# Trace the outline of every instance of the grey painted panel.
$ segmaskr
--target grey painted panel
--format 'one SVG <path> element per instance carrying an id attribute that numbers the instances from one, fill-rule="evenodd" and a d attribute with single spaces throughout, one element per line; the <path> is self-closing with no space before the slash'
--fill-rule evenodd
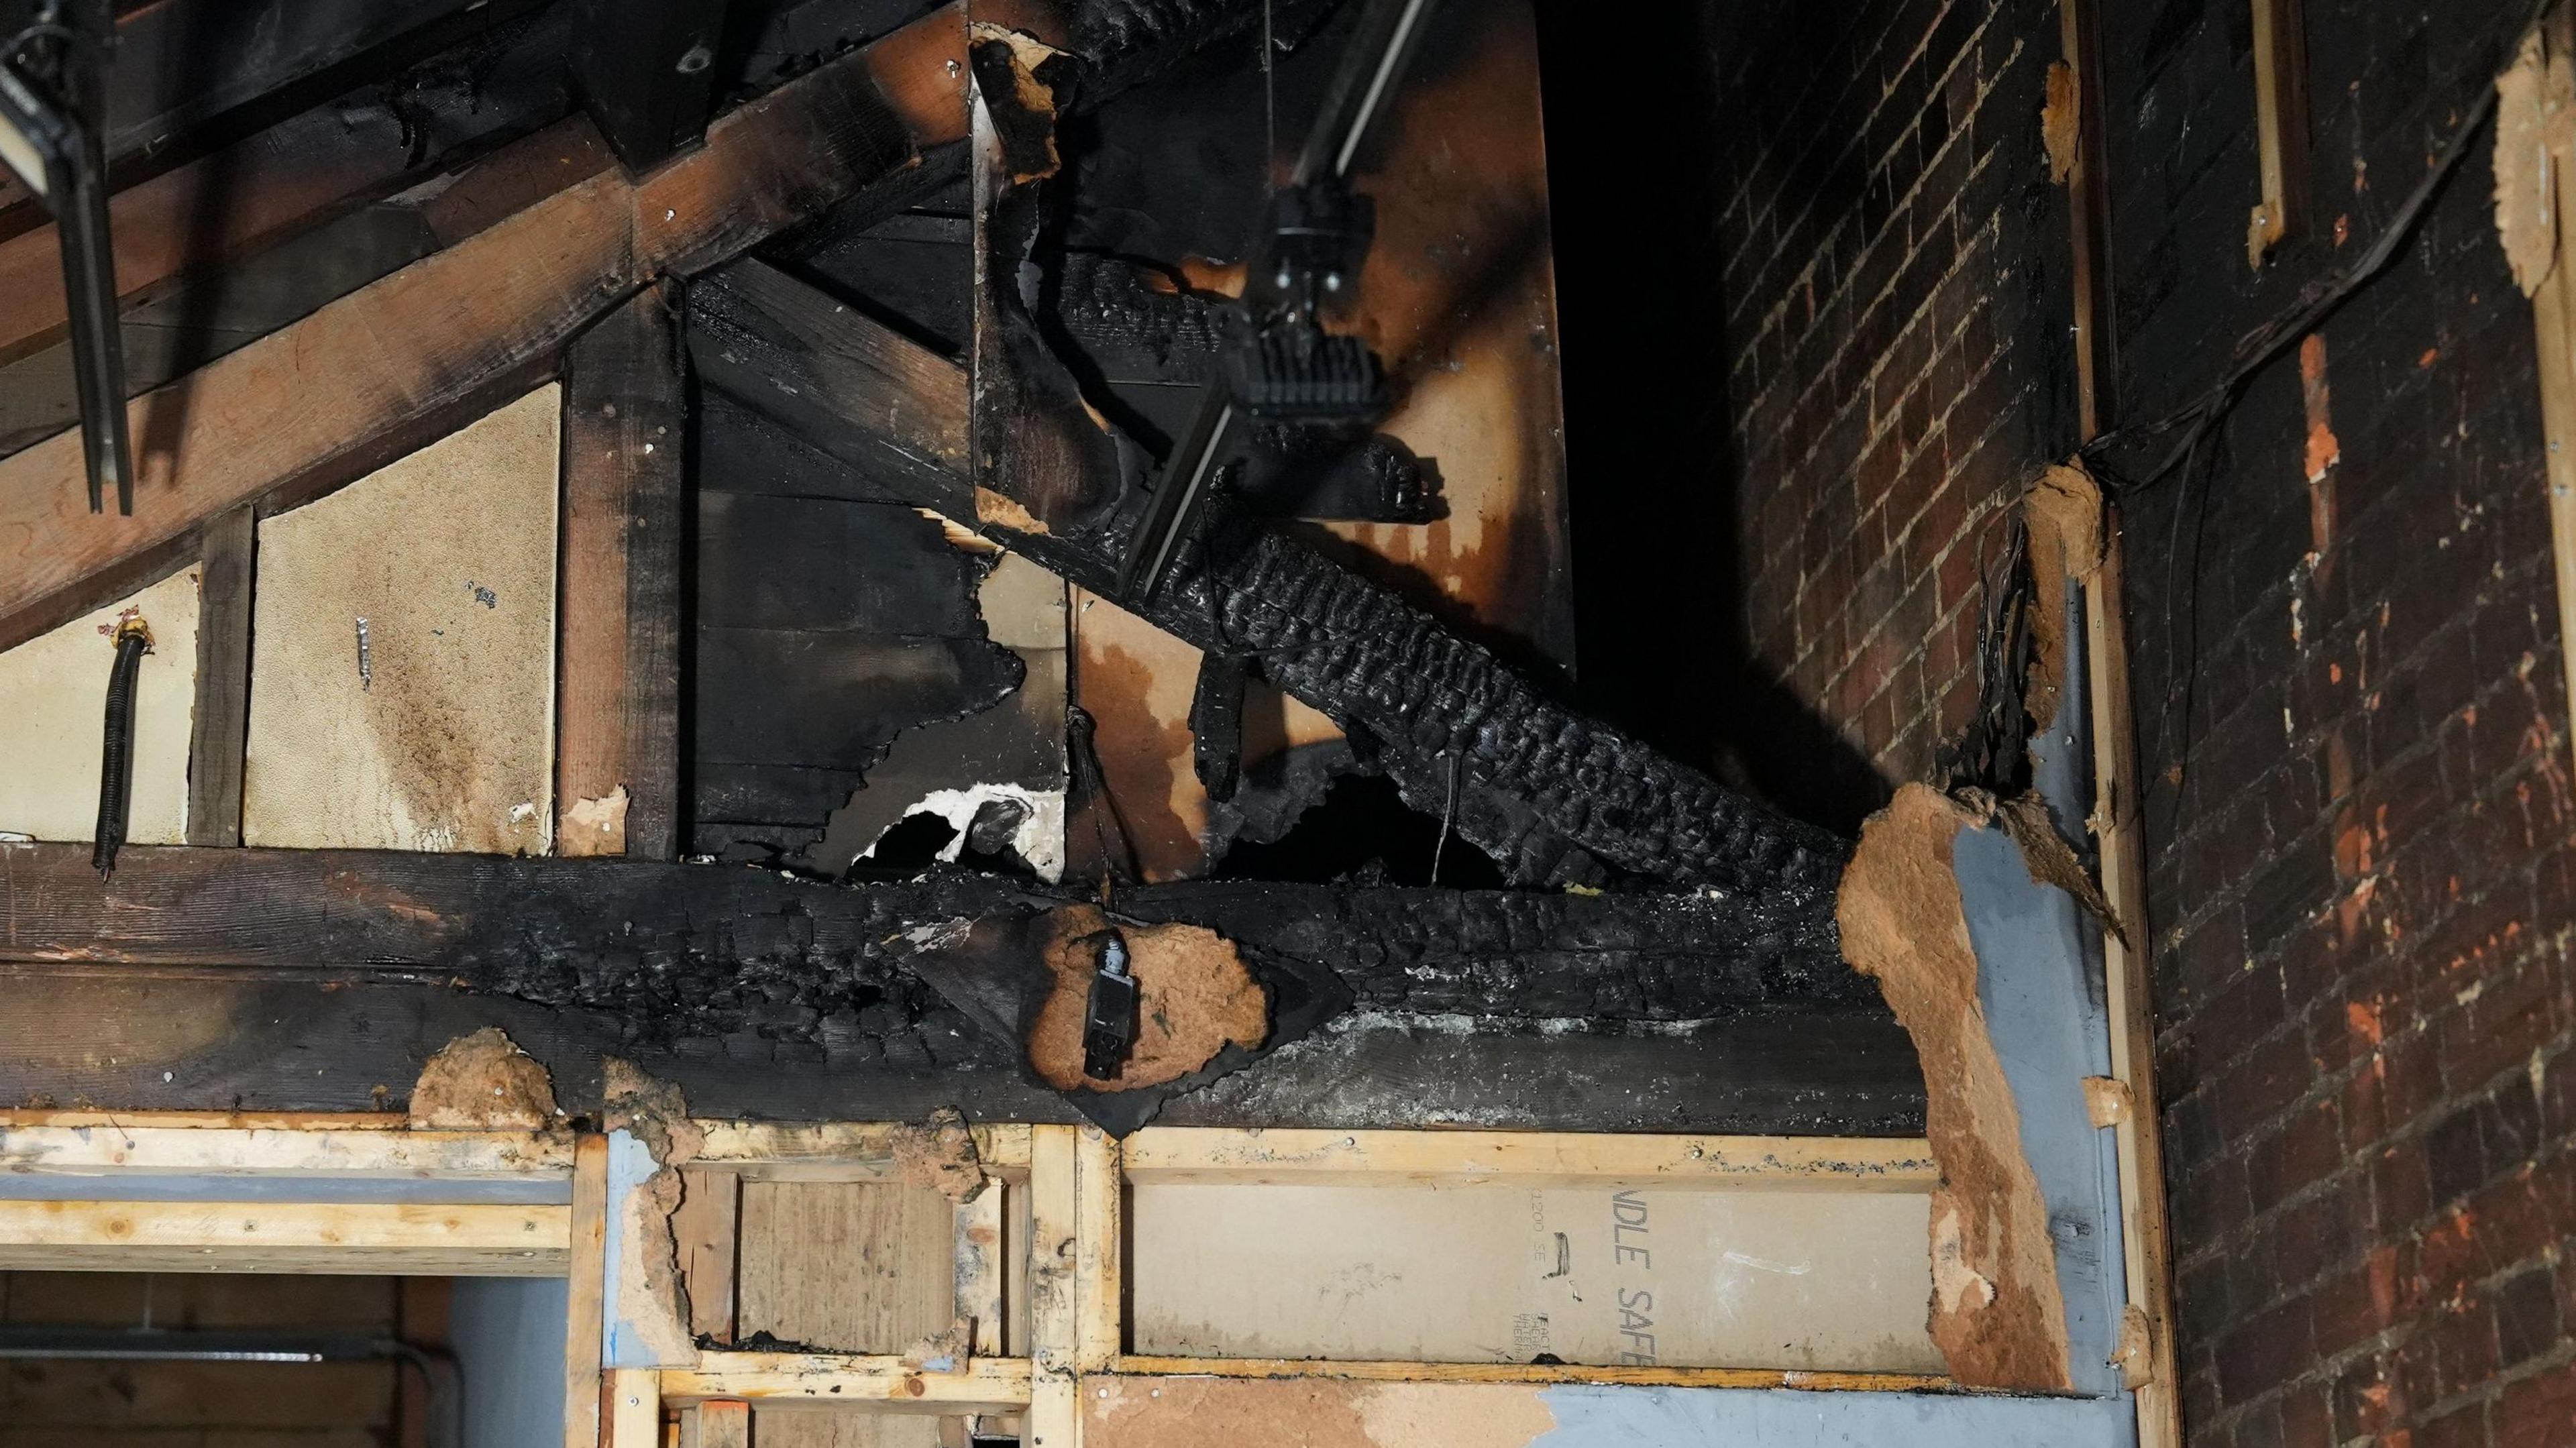
<path id="1" fill-rule="evenodd" d="M 1858 1392 L 1562 1386 L 1541 1393 L 1558 1426 L 1533 1441 L 1531 1448 L 2123 1448 L 2134 1441 L 2134 1413 L 2126 1399 L 2034 1398 Z"/>
<path id="2" fill-rule="evenodd" d="M 569 1284 L 564 1278 L 462 1278 L 453 1280 L 450 1313 L 451 1341 L 463 1384 L 464 1448 L 515 1448 L 560 1441 L 564 1412 L 564 1360 Z"/>

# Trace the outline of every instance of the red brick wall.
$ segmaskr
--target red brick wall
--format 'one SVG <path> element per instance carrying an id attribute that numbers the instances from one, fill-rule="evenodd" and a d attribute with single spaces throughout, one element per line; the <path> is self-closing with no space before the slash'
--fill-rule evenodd
<path id="1" fill-rule="evenodd" d="M 2250 389 L 2203 493 L 2166 486 L 2132 504 L 2127 531 L 2136 702 L 2145 757 L 2161 1087 L 2174 1221 L 2186 1417 L 2195 1448 L 2369 1443 L 2398 1448 L 2576 1445 L 2576 1150 L 2569 936 L 2576 914 L 2576 827 L 2544 495 L 2530 309 L 2507 278 L 2488 212 L 2492 181 L 2483 141 L 2395 268 Z M 2206 383 L 2236 336 L 2381 228 L 2494 66 L 2521 0 L 2399 8 L 2363 0 L 2307 0 L 2315 232 L 2257 276 L 2243 256 L 2247 211 L 2258 196 L 2246 6 L 2190 0 L 2104 6 L 2121 390 L 2131 416 L 2152 415 Z"/>
<path id="2" fill-rule="evenodd" d="M 1793 701 L 1791 728 L 1774 719 L 1730 738 L 1749 778 L 1797 810 L 1849 829 L 1898 782 L 1930 773 L 1938 743 L 1968 720 L 1974 693 L 1978 575 L 2001 543 L 2000 518 L 2033 468 L 2071 446 L 2063 192 L 2049 185 L 2037 121 L 2048 65 L 2059 53 L 2054 7 L 2022 0 L 1881 0 L 1861 6 L 1726 6 L 1712 45 L 1717 75 L 1724 367 L 1741 608 L 1751 672 Z"/>

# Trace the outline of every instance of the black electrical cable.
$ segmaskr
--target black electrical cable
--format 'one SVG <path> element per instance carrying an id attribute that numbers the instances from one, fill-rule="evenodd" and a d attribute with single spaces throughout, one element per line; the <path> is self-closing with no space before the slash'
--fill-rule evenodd
<path id="1" fill-rule="evenodd" d="M 2290 306 L 2244 335 L 2233 350 L 2234 364 L 2218 382 L 2194 400 L 2154 421 L 2124 426 L 2105 433 L 2080 449 L 2087 466 L 2114 492 L 2138 492 L 2156 483 L 2201 452 L 2253 376 L 2322 324 L 2385 269 L 2416 230 L 2435 199 L 2468 154 L 2470 141 L 2487 125 L 2499 101 L 2495 85 L 2487 79 L 2434 162 L 2370 245 L 2345 264 L 2310 280 Z M 2132 474 L 2111 464 L 2111 453 L 2169 433 L 2178 427 L 2188 429 L 2153 465 Z M 2539 21 L 2556 0 L 2540 0 L 2513 34 L 2519 36 Z"/>
<path id="2" fill-rule="evenodd" d="M 98 817 L 94 833 L 93 866 L 103 874 L 112 874 L 116 858 L 126 836 L 130 814 L 135 694 L 141 659 L 151 646 L 149 631 L 139 619 L 129 618 L 119 626 L 115 639 L 115 653 L 106 698 Z"/>

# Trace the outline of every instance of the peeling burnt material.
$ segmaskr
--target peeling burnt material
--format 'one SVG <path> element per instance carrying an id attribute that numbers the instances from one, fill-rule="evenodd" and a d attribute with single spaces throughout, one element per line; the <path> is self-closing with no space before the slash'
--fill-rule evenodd
<path id="1" fill-rule="evenodd" d="M 1426 613 L 1297 541 L 1237 519 L 1206 554 L 1186 558 L 1146 617 L 1202 651 L 1250 655 L 1270 680 L 1378 746 L 1380 763 L 1412 807 L 1439 817 L 1457 781 L 1453 826 L 1520 884 L 1603 879 L 1605 864 L 1678 883 L 1720 887 L 1786 912 L 1801 947 L 1832 950 L 1832 894 L 1850 845 L 1827 832 L 1784 817 L 1554 701 L 1483 648 L 1459 638 Z M 962 377 L 927 360 L 903 379 L 825 369 L 793 341 L 700 358 L 708 379 L 821 448 L 863 467 L 889 441 L 869 429 L 893 401 L 881 389 L 918 385 L 963 386 Z M 1116 588 L 1116 538 L 1097 532 L 1078 537 L 991 529 L 999 541 L 1073 582 L 1103 593 Z M 763 270 L 751 291 L 745 262 L 705 279 L 692 295 L 716 294 L 735 311 L 780 306 L 809 289 Z M 977 517 L 969 481 L 916 469 L 882 478 L 887 487 L 962 522 Z M 816 296 L 804 326 L 848 333 L 847 350 L 921 349 Z"/>

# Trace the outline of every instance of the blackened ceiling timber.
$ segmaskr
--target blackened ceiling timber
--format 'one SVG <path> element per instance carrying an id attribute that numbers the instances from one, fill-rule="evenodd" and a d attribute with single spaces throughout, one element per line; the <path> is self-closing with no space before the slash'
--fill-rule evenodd
<path id="1" fill-rule="evenodd" d="M 909 1103 L 978 1098 L 986 1108 L 1061 1120 L 1065 1106 L 1031 1080 L 1017 1038 L 981 1019 L 966 974 L 1022 969 L 1020 957 L 956 955 L 965 926 L 1015 928 L 1069 903 L 1066 895 L 996 877 L 953 874 L 878 886 L 832 886 L 756 868 L 386 852 L 131 847 L 105 880 L 76 845 L 0 845 L 0 1099 L 80 1097 L 113 1107 L 207 1103 L 214 1078 L 257 1108 L 348 1108 L 377 1084 L 399 1088 L 448 1034 L 497 1021 L 542 1055 L 550 1038 L 576 1059 L 625 1051 L 689 1078 L 699 1109 L 811 1115 L 868 1088 Z M 1603 1130 L 1911 1131 L 1920 1118 L 1920 1079 L 1910 1047 L 1870 988 L 1831 952 L 1801 946 L 1758 906 L 1705 894 L 1602 894 L 1202 882 L 1122 891 L 1120 919 L 1205 925 L 1242 944 L 1295 1032 L 1236 1076 L 1168 1105 L 1173 1120 L 1397 1126 L 1446 1119 Z M 85 1068 L 65 1069 L 55 1013 L 69 1010 Z M 154 1062 L 141 1077 L 99 1066 Z"/>
<path id="2" fill-rule="evenodd" d="M 1557 703 L 1498 660 L 1385 589 L 1281 533 L 1240 520 L 1217 545 L 1192 558 L 1146 616 L 1196 648 L 1253 656 L 1269 679 L 1371 743 L 1410 806 L 1437 817 L 1450 812 L 1457 830 L 1522 884 L 1602 879 L 1605 865 L 1659 879 L 1761 897 L 1818 946 L 1832 941 L 1832 894 L 1847 847 L 1828 833 L 1786 818 Z M 974 485 L 951 464 L 966 379 L 954 365 L 775 269 L 747 261 L 713 274 L 691 292 L 691 355 L 701 378 L 857 468 L 891 492 L 964 523 L 978 519 Z M 1115 588 L 1115 532 L 1026 532 L 982 522 L 986 535 L 1077 584 L 1102 591 Z M 927 420 L 915 436 L 886 431 L 886 418 Z"/>

